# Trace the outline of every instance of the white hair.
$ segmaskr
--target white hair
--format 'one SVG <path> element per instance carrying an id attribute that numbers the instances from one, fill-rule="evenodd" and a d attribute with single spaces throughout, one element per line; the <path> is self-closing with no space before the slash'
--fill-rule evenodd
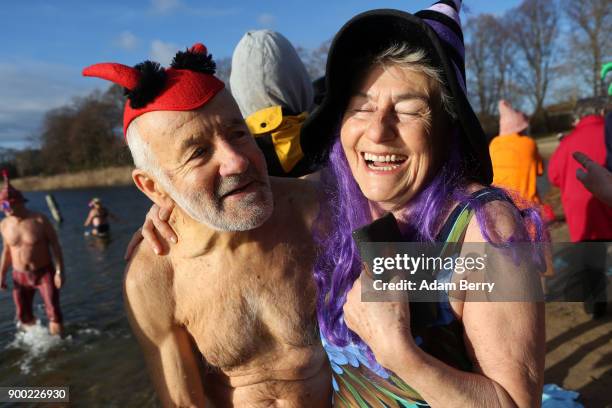
<path id="1" fill-rule="evenodd" d="M 141 136 L 137 128 L 138 117 L 131 122 L 126 131 L 126 140 L 129 148 L 136 168 L 143 170 L 155 177 L 162 185 L 169 182 L 168 176 L 162 171 L 148 142 L 145 141 Z"/>
<path id="2" fill-rule="evenodd" d="M 415 72 L 420 72 L 432 79 L 438 84 L 440 101 L 443 108 L 448 115 L 453 119 L 457 117 L 454 107 L 452 96 L 447 93 L 442 76 L 441 71 L 431 65 L 427 58 L 426 52 L 422 49 L 415 49 L 404 43 L 395 43 L 383 51 L 375 58 L 374 62 L 382 65 L 385 67 L 391 64 L 396 64 Z"/>

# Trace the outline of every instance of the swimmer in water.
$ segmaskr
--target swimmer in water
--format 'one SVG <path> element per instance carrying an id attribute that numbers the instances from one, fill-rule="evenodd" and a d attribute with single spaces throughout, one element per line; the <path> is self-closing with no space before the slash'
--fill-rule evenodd
<path id="1" fill-rule="evenodd" d="M 85 227 L 92 225 L 91 235 L 98 236 L 107 236 L 110 231 L 109 218 L 117 220 L 116 216 L 110 212 L 107 208 L 103 206 L 99 198 L 95 197 L 89 202 L 89 206 L 91 209 L 84 224 Z"/>
<path id="2" fill-rule="evenodd" d="M 21 193 L 10 184 L 7 174 L 4 172 L 5 186 L 0 192 L 0 203 L 6 216 L 0 224 L 0 231 L 3 242 L 2 256 L 0 264 L 0 289 L 7 290 L 6 278 L 8 270 L 12 265 L 13 288 L 12 292 L 15 305 L 17 318 L 23 328 L 27 328 L 34 325 L 36 321 L 32 308 L 34 295 L 37 289 L 42 297 L 49 322 L 49 332 L 54 335 L 60 335 L 63 329 L 63 322 L 59 299 L 59 290 L 63 285 L 65 281 L 63 258 L 61 249 L 57 235 L 49 220 L 44 215 L 27 209 L 25 205 L 26 200 Z"/>

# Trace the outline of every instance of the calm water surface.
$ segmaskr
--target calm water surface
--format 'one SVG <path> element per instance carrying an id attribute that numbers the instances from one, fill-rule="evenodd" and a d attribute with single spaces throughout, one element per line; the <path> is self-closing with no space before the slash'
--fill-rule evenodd
<path id="1" fill-rule="evenodd" d="M 0 292 L 0 386 L 70 386 L 70 407 L 149 407 L 157 404 L 140 349 L 130 330 L 124 310 L 122 295 L 122 278 L 125 265 L 123 258 L 124 250 L 133 232 L 139 227 L 150 204 L 147 198 L 133 187 L 57 191 L 53 193 L 64 217 L 64 222 L 56 227 L 63 249 L 66 267 L 67 282 L 61 292 L 61 302 L 66 328 L 65 338 L 59 339 L 49 336 L 46 330 L 47 320 L 38 293 L 35 299 L 35 313 L 42 323 L 26 334 L 16 331 L 14 316 L 15 311 L 10 291 Z M 112 225 L 111 238 L 107 244 L 97 239 L 84 236 L 83 223 L 88 212 L 87 202 L 94 196 L 101 198 L 104 204 L 122 220 Z M 25 193 L 29 208 L 51 216 L 46 206 L 43 192 Z M 9 289 L 13 285 L 9 276 Z M 13 406 L 25 407 L 24 403 Z"/>

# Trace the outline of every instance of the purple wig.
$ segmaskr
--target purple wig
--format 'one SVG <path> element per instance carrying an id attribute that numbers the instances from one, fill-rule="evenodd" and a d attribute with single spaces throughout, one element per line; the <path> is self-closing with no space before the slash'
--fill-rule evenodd
<path id="1" fill-rule="evenodd" d="M 369 356 L 373 357 L 369 349 L 358 336 L 348 329 L 343 316 L 343 308 L 348 292 L 361 273 L 362 265 L 358 249 L 352 238 L 352 231 L 373 221 L 368 200 L 361 191 L 351 172 L 338 136 L 332 147 L 327 165 L 322 172 L 323 200 L 314 235 L 320 249 L 315 264 L 314 274 L 318 289 L 317 308 L 318 321 L 322 335 L 331 343 L 342 347 L 352 342 L 364 350 Z M 543 242 L 548 238 L 538 210 L 521 204 L 522 210 L 515 207 L 513 213 L 515 224 L 519 226 L 512 236 L 504 240 L 495 229 L 495 223 L 484 209 L 485 200 L 471 197 L 465 190 L 469 183 L 460 154 L 457 135 L 454 131 L 450 141 L 450 153 L 434 177 L 405 207 L 405 215 L 399 224 L 406 241 L 434 242 L 438 230 L 444 222 L 444 217 L 453 204 L 468 205 L 473 209 L 482 234 L 485 240 L 496 245 L 503 245 L 515 242 Z M 493 188 L 510 202 L 515 203 L 504 190 Z M 543 265 L 543 258 L 539 252 L 533 256 L 539 265 Z"/>

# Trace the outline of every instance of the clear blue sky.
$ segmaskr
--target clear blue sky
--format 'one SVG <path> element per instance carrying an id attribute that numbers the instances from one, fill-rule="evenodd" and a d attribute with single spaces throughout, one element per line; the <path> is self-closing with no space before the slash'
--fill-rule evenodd
<path id="1" fill-rule="evenodd" d="M 184 0 L 96 1 L 50 1 L 32 0 L 3 2 L 0 24 L 0 147 L 24 147 L 28 142 L 28 137 L 37 136 L 45 111 L 66 104 L 74 97 L 84 95 L 96 88 L 105 89 L 108 84 L 101 80 L 81 78 L 80 72 L 83 67 L 97 62 L 114 61 L 132 65 L 149 58 L 166 64 L 177 49 L 186 47 L 195 42 L 203 42 L 216 59 L 230 56 L 235 45 L 247 29 L 268 28 L 281 32 L 296 46 L 315 48 L 332 37 L 344 22 L 357 13 L 373 8 L 396 8 L 414 12 L 431 4 L 435 0 L 368 0 L 311 0 L 307 2 L 290 0 L 232 1 L 209 0 L 205 1 Z M 465 0 L 469 14 L 462 17 L 483 13 L 500 14 L 519 4 L 520 0 Z"/>

